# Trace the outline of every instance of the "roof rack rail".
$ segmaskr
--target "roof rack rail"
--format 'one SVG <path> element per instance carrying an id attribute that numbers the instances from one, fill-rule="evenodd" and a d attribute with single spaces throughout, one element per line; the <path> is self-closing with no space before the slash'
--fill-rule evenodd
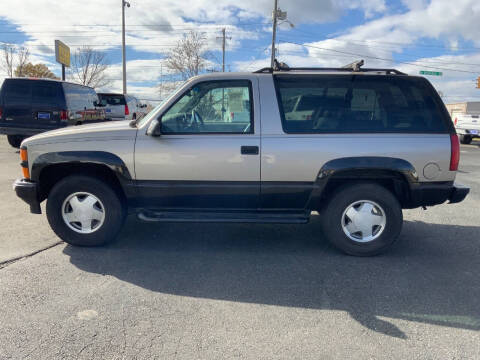
<path id="1" fill-rule="evenodd" d="M 360 68 L 364 64 L 363 60 L 356 61 L 343 67 L 338 68 L 330 67 L 290 67 L 283 63 L 278 63 L 275 59 L 275 66 L 273 69 L 270 67 L 265 67 L 253 72 L 256 73 L 272 73 L 275 71 L 319 71 L 352 72 L 384 72 L 388 75 L 407 75 L 407 74 L 395 69 L 387 68 Z"/>

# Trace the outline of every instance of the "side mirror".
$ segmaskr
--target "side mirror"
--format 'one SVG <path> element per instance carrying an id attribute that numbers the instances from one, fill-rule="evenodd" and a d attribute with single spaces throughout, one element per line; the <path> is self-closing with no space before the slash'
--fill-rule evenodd
<path id="1" fill-rule="evenodd" d="M 161 136 L 161 123 L 159 120 L 155 119 L 150 123 L 146 133 L 148 136 L 157 137 Z"/>

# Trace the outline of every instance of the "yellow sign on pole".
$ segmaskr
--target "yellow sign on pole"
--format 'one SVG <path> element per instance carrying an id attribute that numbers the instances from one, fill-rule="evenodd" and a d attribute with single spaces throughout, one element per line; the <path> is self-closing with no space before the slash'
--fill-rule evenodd
<path id="1" fill-rule="evenodd" d="M 56 61 L 61 64 L 67 67 L 70 67 L 70 48 L 62 42 L 59 40 L 55 40 L 55 51 Z"/>

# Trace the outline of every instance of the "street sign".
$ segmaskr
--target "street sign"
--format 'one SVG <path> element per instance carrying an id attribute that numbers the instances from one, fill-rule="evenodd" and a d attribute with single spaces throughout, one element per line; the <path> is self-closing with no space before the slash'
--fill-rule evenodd
<path id="1" fill-rule="evenodd" d="M 438 76 L 442 76 L 443 74 L 442 72 L 428 71 L 421 70 L 419 73 L 422 75 L 429 75 Z"/>
<path id="2" fill-rule="evenodd" d="M 55 51 L 56 61 L 61 64 L 67 66 L 65 67 L 70 67 L 70 48 L 62 42 L 59 40 L 55 40 Z"/>
<path id="3" fill-rule="evenodd" d="M 70 48 L 62 42 L 59 40 L 55 40 L 55 51 L 56 61 L 62 64 L 62 80 L 65 80 L 65 66 L 70 67 Z"/>

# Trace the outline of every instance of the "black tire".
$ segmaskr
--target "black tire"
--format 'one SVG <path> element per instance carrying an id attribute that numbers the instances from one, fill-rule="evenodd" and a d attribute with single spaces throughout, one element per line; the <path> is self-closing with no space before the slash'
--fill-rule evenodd
<path id="1" fill-rule="evenodd" d="M 104 182 L 98 179 L 92 177 L 79 175 L 73 175 L 65 178 L 58 182 L 49 193 L 46 209 L 48 222 L 55 233 L 64 241 L 72 245 L 81 246 L 100 246 L 115 240 L 125 220 L 126 214 L 126 207 L 117 192 Z M 105 217 L 103 223 L 94 232 L 87 234 L 79 233 L 71 229 L 63 219 L 62 212 L 62 207 L 66 199 L 72 194 L 77 192 L 84 192 L 92 194 L 100 200 L 104 207 Z"/>
<path id="2" fill-rule="evenodd" d="M 397 239 L 401 231 L 403 220 L 403 216 L 401 207 L 397 199 L 392 193 L 382 186 L 372 183 L 362 183 L 342 187 L 337 190 L 329 200 L 326 206 L 321 211 L 320 216 L 324 233 L 329 241 L 336 247 L 347 254 L 357 256 L 373 256 L 381 253 L 387 250 Z M 372 201 L 380 206 L 384 211 L 386 222 L 383 230 L 377 238 L 367 242 L 360 242 L 353 240 L 347 236 L 342 227 L 342 219 L 344 211 L 353 203 L 362 200 Z"/>
<path id="3" fill-rule="evenodd" d="M 20 148 L 21 144 L 21 143 L 25 138 L 24 136 L 20 135 L 7 135 L 7 138 L 8 142 L 12 147 L 16 148 Z"/>
<path id="4" fill-rule="evenodd" d="M 460 143 L 463 144 L 470 144 L 472 141 L 472 136 L 466 135 L 460 135 Z"/>

